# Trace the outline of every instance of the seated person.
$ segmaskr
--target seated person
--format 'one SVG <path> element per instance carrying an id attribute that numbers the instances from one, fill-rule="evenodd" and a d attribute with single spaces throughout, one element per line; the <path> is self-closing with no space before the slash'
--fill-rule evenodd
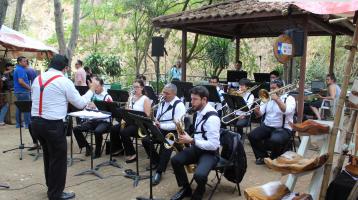
<path id="1" fill-rule="evenodd" d="M 328 89 L 328 96 L 326 97 L 324 97 L 320 95 L 318 95 L 319 100 L 315 101 L 313 101 L 310 105 L 311 110 L 313 111 L 315 115 L 318 120 L 321 120 L 321 116 L 318 109 L 320 108 L 324 99 L 331 100 L 333 101 L 333 105 L 328 105 L 333 107 L 333 112 L 335 112 L 335 108 L 340 95 L 341 90 L 339 86 L 336 83 L 336 78 L 334 74 L 328 74 L 326 77 L 326 82 Z"/>
<path id="2" fill-rule="evenodd" d="M 277 80 L 275 79 L 280 79 L 280 75 L 278 71 L 274 70 L 275 71 L 272 71 L 269 73 L 270 77 L 270 81 Z"/>
<path id="3" fill-rule="evenodd" d="M 220 97 L 220 103 L 217 102 L 209 102 L 211 106 L 212 106 L 218 111 L 219 115 L 221 114 L 222 110 L 222 104 L 221 102 L 225 101 L 224 100 L 223 93 L 225 93 L 224 90 L 222 90 L 219 86 L 219 77 L 217 76 L 212 76 L 209 81 L 210 85 L 211 85 L 215 86 L 219 97 Z"/>
<path id="4" fill-rule="evenodd" d="M 250 110 L 253 105 L 254 100 L 254 96 L 249 90 L 248 92 L 248 88 L 250 84 L 250 80 L 246 79 L 248 78 L 244 78 L 239 81 L 240 89 L 239 87 L 239 92 Z M 248 126 L 249 120 L 250 115 L 251 117 L 251 113 L 245 113 L 245 111 L 237 111 L 235 114 L 238 116 L 240 116 L 237 122 L 236 121 L 236 125 L 238 129 L 238 132 L 242 137 L 243 133 L 243 127 L 244 127 Z"/>
<path id="5" fill-rule="evenodd" d="M 251 145 L 256 159 L 256 164 L 260 165 L 264 164 L 264 158 L 269 157 L 268 150 L 271 150 L 271 160 L 281 155 L 286 149 L 292 133 L 292 129 L 289 124 L 289 122 L 293 123 L 293 118 L 295 110 L 296 104 L 294 97 L 283 94 L 280 92 L 275 93 L 277 94 L 272 94 L 269 101 L 266 103 L 262 103 L 261 106 L 256 106 L 254 111 L 257 117 L 264 115 L 264 119 L 260 126 L 254 129 L 248 136 Z M 272 92 L 283 86 L 283 82 L 279 79 L 275 79 L 270 84 L 270 88 Z"/>
<path id="6" fill-rule="evenodd" d="M 151 108 L 151 102 L 149 98 L 145 95 L 144 88 L 144 82 L 141 80 L 136 80 L 133 84 L 134 91 L 128 99 L 127 109 L 132 110 L 144 112 L 146 116 L 150 116 Z M 137 161 L 136 152 L 132 142 L 131 137 L 138 137 L 138 126 L 135 124 L 130 123 L 126 122 L 125 126 L 119 133 L 123 143 L 124 150 L 126 157 L 126 163 L 131 163 Z"/>
<path id="7" fill-rule="evenodd" d="M 92 148 L 85 138 L 83 132 L 89 131 L 90 130 L 94 130 L 96 148 L 95 146 L 95 154 L 94 158 L 97 158 L 101 156 L 101 150 L 103 138 L 102 139 L 102 134 L 109 130 L 110 126 L 110 124 L 109 119 L 102 120 L 98 119 L 94 119 L 85 122 L 73 128 L 74 135 L 77 141 L 79 148 L 81 148 L 85 147 L 86 149 L 86 156 L 90 156 Z M 100 85 L 96 88 L 95 93 L 92 98 L 92 102 L 89 103 L 86 108 L 89 109 L 97 109 L 93 101 L 102 101 L 111 102 L 113 101 L 110 95 L 105 91 L 103 87 L 104 83 L 102 79 L 95 77 L 99 81 Z"/>
<path id="8" fill-rule="evenodd" d="M 201 86 L 197 86 L 191 89 L 191 101 L 192 107 L 196 112 L 196 119 L 194 125 L 195 129 L 192 138 L 187 132 L 183 135 L 179 135 L 179 143 L 191 145 L 188 147 L 176 154 L 171 160 L 172 165 L 178 186 L 182 188 L 175 195 L 171 197 L 171 200 L 180 200 L 186 197 L 191 197 L 191 199 L 202 199 L 205 192 L 205 189 L 209 173 L 218 162 L 217 151 L 220 146 L 220 119 L 214 108 L 208 103 L 209 93 L 205 87 Z M 197 184 L 196 190 L 192 193 L 192 192 L 184 166 L 192 164 L 197 164 L 195 172 L 193 176 L 195 181 Z"/>
<path id="9" fill-rule="evenodd" d="M 164 86 L 162 94 L 164 100 L 159 104 L 158 109 L 156 114 L 155 123 L 160 130 L 164 137 L 169 133 L 177 134 L 176 130 L 176 126 L 174 122 L 180 121 L 185 114 L 186 110 L 184 105 L 180 99 L 176 96 L 177 92 L 177 88 L 175 84 L 169 83 Z M 159 155 L 154 147 L 154 144 L 150 145 L 150 141 L 148 137 L 144 137 L 142 141 L 143 146 L 148 156 L 150 156 L 150 151 L 152 151 L 152 168 L 157 168 L 154 176 L 151 182 L 155 185 L 159 184 L 161 177 L 162 172 L 165 172 L 166 168 L 171 156 L 173 149 L 165 149 L 163 142 L 160 146 Z"/>
<path id="10" fill-rule="evenodd" d="M 236 62 L 235 65 L 235 70 L 238 71 L 245 71 L 241 68 L 244 68 L 242 67 L 242 63 L 240 60 Z M 239 83 L 237 82 L 228 82 L 228 87 L 230 88 L 234 88 L 232 89 L 236 88 L 239 88 Z"/>

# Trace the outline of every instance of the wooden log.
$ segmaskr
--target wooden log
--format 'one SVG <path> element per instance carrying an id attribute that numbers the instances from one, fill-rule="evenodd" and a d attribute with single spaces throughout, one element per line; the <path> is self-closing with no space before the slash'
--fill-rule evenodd
<path id="1" fill-rule="evenodd" d="M 342 112 L 347 92 L 349 80 L 351 75 L 352 68 L 354 61 L 355 55 L 357 50 L 358 36 L 358 26 L 356 26 L 354 34 L 352 40 L 352 47 L 349 53 L 348 59 L 345 68 L 342 87 L 341 93 L 340 95 L 338 104 L 335 113 L 335 117 L 336 115 L 334 122 L 329 139 L 329 144 L 328 148 L 329 158 L 324 168 L 324 174 L 321 187 L 320 194 L 320 200 L 324 200 L 325 199 L 328 186 L 330 179 L 331 172 L 332 168 L 334 149 L 340 122 L 341 118 L 340 113 Z"/>

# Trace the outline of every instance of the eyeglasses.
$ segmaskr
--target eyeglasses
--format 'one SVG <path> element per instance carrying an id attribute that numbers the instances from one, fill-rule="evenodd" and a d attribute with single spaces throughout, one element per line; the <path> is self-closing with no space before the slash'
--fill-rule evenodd
<path id="1" fill-rule="evenodd" d="M 141 88 L 141 86 L 133 86 L 133 88 Z"/>

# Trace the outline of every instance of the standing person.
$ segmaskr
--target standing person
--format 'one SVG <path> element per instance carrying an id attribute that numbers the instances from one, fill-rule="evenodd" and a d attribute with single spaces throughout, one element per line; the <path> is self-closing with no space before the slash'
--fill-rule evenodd
<path id="1" fill-rule="evenodd" d="M 27 61 L 26 72 L 29 80 L 30 82 L 30 84 L 31 86 L 34 80 L 37 76 L 37 72 L 36 71 L 30 64 L 28 60 Z"/>
<path id="2" fill-rule="evenodd" d="M 67 114 L 67 108 L 69 103 L 82 110 L 89 102 L 99 84 L 97 80 L 93 80 L 90 86 L 90 88 L 85 95 L 81 96 L 75 88 L 73 83 L 68 79 L 64 75 L 67 69 L 68 60 L 65 56 L 59 55 L 55 55 L 50 62 L 50 69 L 46 72 L 36 78 L 32 86 L 32 108 L 31 112 L 32 116 L 32 127 L 34 134 L 39 140 L 43 148 L 45 177 L 48 190 L 47 195 L 50 200 L 54 200 L 71 199 L 76 195 L 72 192 L 63 192 L 66 180 L 67 164 L 67 146 L 66 135 L 64 127 L 64 120 Z"/>
<path id="3" fill-rule="evenodd" d="M 214 108 L 208 103 L 209 93 L 205 87 L 201 86 L 197 86 L 191 89 L 191 101 L 192 107 L 196 112 L 196 119 L 194 125 L 195 128 L 194 137 L 192 137 L 186 133 L 183 135 L 179 135 L 179 143 L 187 144 L 191 144 L 191 146 L 176 154 L 171 160 L 172 165 L 178 186 L 182 188 L 175 195 L 171 197 L 171 200 L 180 200 L 186 197 L 191 197 L 191 199 L 196 200 L 202 199 L 207 181 L 209 173 L 218 162 L 217 153 L 216 153 L 220 145 L 219 136 L 220 138 L 220 119 Z M 184 166 L 186 165 L 198 163 L 193 177 L 197 184 L 196 190 L 192 193 L 186 172 Z"/>
<path id="4" fill-rule="evenodd" d="M 17 101 L 23 101 L 30 100 L 30 90 L 31 92 L 30 82 L 27 74 L 26 71 L 27 62 L 28 62 L 26 57 L 21 56 L 17 58 L 17 62 L 13 77 L 14 79 L 14 93 Z M 30 123 L 30 113 L 25 111 L 24 116 L 25 128 L 29 128 L 28 127 Z M 18 108 L 16 108 L 16 128 L 18 128 L 23 125 L 21 124 L 20 123 L 20 112 Z"/>
<path id="5" fill-rule="evenodd" d="M 177 134 L 175 122 L 181 121 L 182 116 L 184 116 L 186 111 L 185 106 L 181 100 L 176 96 L 177 92 L 177 88 L 174 84 L 170 83 L 164 86 L 162 94 L 163 94 L 163 101 L 159 104 L 155 119 L 155 123 L 164 137 L 169 133 Z M 162 173 L 165 172 L 173 150 L 165 148 L 163 143 L 160 144 L 159 155 L 154 147 L 154 143 L 158 143 L 154 140 L 152 144 L 151 144 L 149 136 L 142 139 L 142 143 L 148 156 L 152 158 L 152 169 L 156 169 L 156 172 L 152 179 L 153 185 L 158 185 L 160 182 Z"/>
<path id="6" fill-rule="evenodd" d="M 13 67 L 14 65 L 10 63 L 6 63 L 5 67 L 5 71 L 3 72 L 3 76 L 2 76 L 4 83 L 3 81 L 4 86 L 3 84 L 3 89 L 6 91 L 11 91 L 13 88 L 14 81 L 13 80 L 13 71 L 14 71 Z"/>
<path id="7" fill-rule="evenodd" d="M 260 126 L 251 131 L 251 132 L 248 136 L 251 145 L 255 156 L 257 165 L 264 165 L 264 157 L 269 157 L 268 151 L 271 151 L 270 159 L 274 159 L 281 155 L 288 146 L 289 140 L 292 135 L 292 129 L 289 123 L 293 123 L 293 118 L 296 106 L 295 98 L 281 92 L 276 93 L 271 95 L 270 100 L 266 103 L 260 106 L 256 106 L 254 112 L 259 117 L 264 115 L 264 119 Z M 270 83 L 270 87 L 271 91 L 275 91 L 283 86 L 283 81 L 279 79 L 275 79 Z"/>
<path id="8" fill-rule="evenodd" d="M 75 65 L 75 66 L 77 70 L 75 74 L 75 86 L 87 86 L 86 79 L 86 72 L 83 67 L 83 62 L 81 60 L 77 60 L 77 61 Z"/>
<path id="9" fill-rule="evenodd" d="M 6 79 L 0 72 L 0 126 L 4 126 L 5 124 L 5 119 L 7 111 L 8 111 L 9 105 L 7 102 L 7 94 L 4 85 L 4 83 Z"/>
<path id="10" fill-rule="evenodd" d="M 321 116 L 318 109 L 320 108 L 324 99 L 333 101 L 332 105 L 328 105 L 333 107 L 333 113 L 335 113 L 336 104 L 337 104 L 341 92 L 341 88 L 337 85 L 336 80 L 336 78 L 334 74 L 327 74 L 326 78 L 326 82 L 328 89 L 328 96 L 324 97 L 320 95 L 318 95 L 319 100 L 312 102 L 310 105 L 311 110 L 313 111 L 315 115 L 318 120 L 321 120 Z"/>
<path id="11" fill-rule="evenodd" d="M 181 62 L 182 61 L 178 60 L 175 65 L 173 65 L 169 72 L 169 80 L 172 81 L 172 80 L 181 81 L 182 79 L 182 75 Z"/>

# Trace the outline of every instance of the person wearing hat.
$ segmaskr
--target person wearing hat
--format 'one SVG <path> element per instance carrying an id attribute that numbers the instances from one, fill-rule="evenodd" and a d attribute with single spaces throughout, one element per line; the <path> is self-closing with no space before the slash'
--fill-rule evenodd
<path id="1" fill-rule="evenodd" d="M 263 103 L 259 106 L 256 106 L 254 111 L 257 116 L 263 116 L 263 121 L 260 126 L 256 128 L 249 134 L 248 138 L 252 147 L 256 160 L 256 164 L 260 165 L 264 164 L 264 157 L 270 157 L 273 159 L 281 155 L 288 147 L 290 138 L 292 135 L 292 129 L 289 125 L 290 122 L 293 123 L 293 118 L 296 106 L 295 98 L 281 92 L 278 92 L 271 95 L 270 99 L 267 103 Z M 283 86 L 283 82 L 279 79 L 276 79 L 270 82 L 270 87 L 271 91 L 275 91 Z M 268 151 L 272 151 L 269 156 Z"/>
<path id="2" fill-rule="evenodd" d="M 64 127 L 64 120 L 67 114 L 68 103 L 70 103 L 79 109 L 84 109 L 89 102 L 94 94 L 95 90 L 99 85 L 98 81 L 93 79 L 86 94 L 80 96 L 73 83 L 67 78 L 64 75 L 68 69 L 68 60 L 65 56 L 59 55 L 55 55 L 50 62 L 49 70 L 35 78 L 31 88 L 32 94 L 32 111 L 31 109 L 32 121 L 31 125 L 33 133 L 38 139 L 43 148 L 45 176 L 46 184 L 48 188 L 47 195 L 50 200 L 69 199 L 74 198 L 75 194 L 72 192 L 63 192 L 66 180 L 67 164 L 67 146 L 66 135 Z"/>
<path id="3" fill-rule="evenodd" d="M 246 78 L 244 78 L 239 81 L 239 92 L 250 110 L 253 105 L 254 99 L 254 96 L 248 89 L 250 85 L 250 80 Z M 251 113 L 247 113 L 244 111 L 237 111 L 235 114 L 238 116 L 240 116 L 238 121 L 236 123 L 237 128 L 240 135 L 243 136 L 243 127 L 247 126 L 249 122 L 249 118 L 251 115 Z"/>

